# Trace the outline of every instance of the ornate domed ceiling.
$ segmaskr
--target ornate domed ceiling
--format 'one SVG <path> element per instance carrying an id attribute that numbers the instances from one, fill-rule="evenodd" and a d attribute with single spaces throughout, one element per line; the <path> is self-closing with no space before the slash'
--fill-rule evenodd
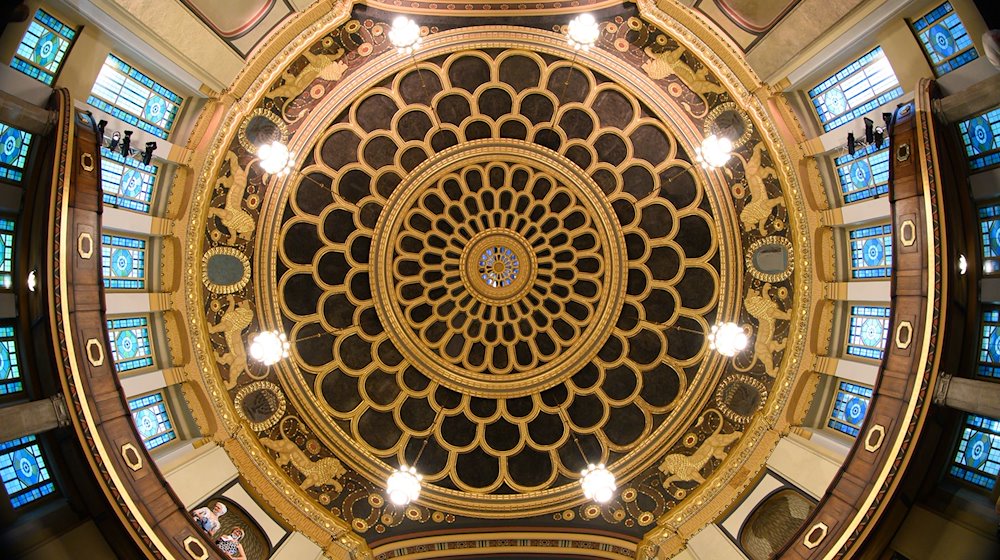
<path id="1" fill-rule="evenodd" d="M 413 57 L 397 53 L 385 36 L 393 14 L 358 5 L 346 20 L 323 22 L 288 39 L 289 45 L 225 119 L 191 217 L 189 283 L 204 288 L 190 295 L 188 312 L 215 418 L 201 420 L 217 431 L 244 476 L 284 518 L 359 550 L 407 540 L 429 531 L 514 527 L 605 535 L 611 556 L 635 556 L 638 543 L 707 508 L 716 513 L 727 505 L 723 489 L 742 489 L 763 466 L 766 431 L 778 422 L 800 354 L 808 287 L 793 280 L 809 271 L 800 202 L 763 109 L 713 53 L 693 53 L 698 37 L 679 25 L 666 34 L 631 7 L 618 5 L 597 12 L 602 34 L 592 51 L 574 51 L 565 43 L 565 16 L 523 9 L 507 18 L 465 19 L 439 11 L 420 15 L 425 41 Z M 394 506 L 384 498 L 384 481 L 394 467 L 413 464 L 425 476 L 422 498 L 407 507 Z M 603 506 L 584 500 L 578 480 L 586 463 L 605 462 L 619 480 L 616 498 Z M 248 359 L 245 346 L 254 332 L 283 330 L 292 342 L 290 357 L 269 368 Z M 714 323 L 732 320 L 751 334 L 751 348 L 729 360 L 710 350 L 705 335 Z M 695 147 L 710 133 L 724 133 L 735 139 L 735 155 L 722 170 L 705 170 L 692 161 Z M 295 172 L 282 177 L 262 173 L 254 146 L 273 139 L 288 143 L 295 154 Z M 676 21 L 658 12 L 661 26 Z"/>

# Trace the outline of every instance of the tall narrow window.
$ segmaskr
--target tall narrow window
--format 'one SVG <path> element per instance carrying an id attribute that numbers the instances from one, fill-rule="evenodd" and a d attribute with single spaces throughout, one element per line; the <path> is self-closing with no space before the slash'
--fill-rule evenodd
<path id="1" fill-rule="evenodd" d="M 983 260 L 983 269 L 986 274 L 991 274 L 1000 270 L 1000 202 L 980 207 L 978 209 L 980 235 Z"/>
<path id="2" fill-rule="evenodd" d="M 889 307 L 853 305 L 851 309 L 848 335 L 847 354 L 874 360 L 882 360 L 884 353 L 884 349 L 886 344 L 890 311 Z"/>
<path id="3" fill-rule="evenodd" d="M 1000 142 L 996 141 L 1000 133 L 1000 107 L 988 112 L 959 123 L 959 128 L 970 168 L 974 171 L 978 171 L 1000 165 Z"/>
<path id="4" fill-rule="evenodd" d="M 889 63 L 879 46 L 872 50 L 822 82 L 808 92 L 817 112 L 824 131 L 830 131 L 855 119 L 902 95 L 903 91 L 899 84 Z"/>
<path id="5" fill-rule="evenodd" d="M 995 485 L 997 475 L 1000 474 L 1000 420 L 973 414 L 966 414 L 961 437 L 949 471 L 952 476 L 991 491 Z"/>
<path id="6" fill-rule="evenodd" d="M 69 49 L 76 37 L 77 31 L 63 23 L 40 8 L 35 15 L 20 43 L 11 62 L 11 67 L 48 85 L 52 84 Z"/>
<path id="7" fill-rule="evenodd" d="M 167 138 L 183 99 L 137 70 L 113 54 L 109 54 L 88 98 L 87 103 L 131 125 L 163 139 Z"/>
<path id="8" fill-rule="evenodd" d="M 132 399 L 128 403 L 134 422 L 146 448 L 152 450 L 177 438 L 176 433 L 161 391 Z"/>
<path id="9" fill-rule="evenodd" d="M 45 457 L 34 435 L 24 437 L 0 443 L 0 475 L 10 502 L 15 509 L 25 506 L 55 492 L 55 486 Z"/>
<path id="10" fill-rule="evenodd" d="M 148 214 L 158 169 L 156 165 L 146 165 L 136 159 L 123 157 L 120 153 L 111 150 L 105 147 L 101 147 L 101 173 L 103 196 L 103 200 L 106 205 Z"/>
<path id="11" fill-rule="evenodd" d="M 856 152 L 854 156 L 846 155 L 836 158 L 835 162 L 837 169 L 843 200 L 848 204 L 888 194 L 889 154 L 887 144 L 882 149 L 874 145 L 870 145 Z"/>
<path id="12" fill-rule="evenodd" d="M 32 137 L 30 133 L 0 123 L 0 161 L 0 179 L 5 179 L 16 184 L 22 180 Z"/>
<path id="13" fill-rule="evenodd" d="M 979 361 L 976 375 L 992 379 L 1000 380 L 1000 308 L 992 307 L 985 307 L 982 315 L 981 338 Z"/>
<path id="14" fill-rule="evenodd" d="M 16 393 L 23 390 L 22 376 L 20 370 L 15 333 L 13 325 L 0 325 L 0 396 Z"/>
<path id="15" fill-rule="evenodd" d="M 949 2 L 945 2 L 922 17 L 912 22 L 911 26 L 921 43 L 925 53 L 934 69 L 936 76 L 940 77 L 978 58 L 978 54 L 973 43 L 960 19 Z"/>
<path id="16" fill-rule="evenodd" d="M 5 289 L 10 289 L 12 285 L 13 255 L 15 223 L 12 219 L 0 218 L 0 286 Z"/>
<path id="17" fill-rule="evenodd" d="M 107 326 L 115 369 L 119 373 L 127 372 L 149 367 L 154 364 L 150 340 L 149 322 L 147 317 L 130 317 L 126 318 L 107 319 Z"/>
<path id="18" fill-rule="evenodd" d="M 846 381 L 839 381 L 838 387 L 827 422 L 828 427 L 852 437 L 857 437 L 867 412 L 873 393 L 872 388 Z"/>
<path id="19" fill-rule="evenodd" d="M 892 224 L 884 224 L 851 230 L 849 234 L 851 257 L 852 278 L 861 279 L 886 278 L 891 276 L 892 254 Z"/>
<path id="20" fill-rule="evenodd" d="M 102 234 L 102 269 L 104 286 L 109 289 L 132 290 L 141 290 L 145 288 L 145 272 L 146 240 L 120 235 Z"/>

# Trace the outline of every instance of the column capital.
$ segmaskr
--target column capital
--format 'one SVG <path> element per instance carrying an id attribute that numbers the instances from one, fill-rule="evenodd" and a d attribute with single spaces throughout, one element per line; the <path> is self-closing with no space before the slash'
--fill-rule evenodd
<path id="1" fill-rule="evenodd" d="M 945 404 L 952 377 L 951 375 L 941 372 L 938 376 L 935 386 L 933 397 L 933 403 L 936 404 L 941 405 Z"/>

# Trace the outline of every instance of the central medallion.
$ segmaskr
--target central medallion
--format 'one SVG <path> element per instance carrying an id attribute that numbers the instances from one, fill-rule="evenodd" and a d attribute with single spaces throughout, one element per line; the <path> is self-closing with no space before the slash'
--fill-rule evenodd
<path id="1" fill-rule="evenodd" d="M 413 171 L 394 192 L 375 229 L 372 247 L 372 290 L 380 318 L 395 346 L 427 375 L 464 394 L 507 397 L 534 393 L 556 384 L 580 370 L 603 346 L 620 310 L 624 291 L 624 241 L 613 209 L 598 186 L 573 163 L 546 149 L 514 140 L 472 142 L 441 152 Z"/>

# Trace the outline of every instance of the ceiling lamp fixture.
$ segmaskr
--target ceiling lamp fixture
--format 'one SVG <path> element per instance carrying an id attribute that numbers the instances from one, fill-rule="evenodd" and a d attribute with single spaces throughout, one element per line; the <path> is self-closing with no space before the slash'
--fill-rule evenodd
<path id="1" fill-rule="evenodd" d="M 707 336 L 710 349 L 715 350 L 724 356 L 732 357 L 746 348 L 749 341 L 748 337 L 744 329 L 735 323 L 731 322 L 726 322 L 714 325 Z"/>
<path id="2" fill-rule="evenodd" d="M 403 465 L 393 472 L 387 480 L 387 494 L 390 501 L 397 506 L 403 506 L 407 505 L 418 498 L 420 494 L 422 476 L 417 473 L 415 467 L 407 467 Z"/>
<path id="3" fill-rule="evenodd" d="M 27 277 L 27 286 L 30 292 L 35 292 L 37 285 L 36 274 L 36 270 L 32 269 L 29 273 Z"/>
<path id="4" fill-rule="evenodd" d="M 415 21 L 404 16 L 400 16 L 394 19 L 391 29 L 388 33 L 388 37 L 390 41 L 397 49 L 400 54 L 407 55 L 412 55 L 417 49 L 422 41 L 420 32 L 420 28 Z"/>
<path id="5" fill-rule="evenodd" d="M 589 464 L 587 468 L 581 471 L 581 484 L 585 497 L 598 503 L 607 503 L 612 499 L 617 488 L 615 476 L 602 463 L 597 465 Z"/>
<path id="6" fill-rule="evenodd" d="M 283 176 L 290 172 L 292 168 L 291 162 L 293 155 L 288 149 L 286 145 L 279 141 L 275 141 L 270 143 L 258 146 L 257 151 L 260 166 L 267 174 Z"/>
<path id="7" fill-rule="evenodd" d="M 958 266 L 960 275 L 966 275 L 968 267 L 968 263 L 966 258 L 964 254 L 960 254 L 958 261 Z"/>
<path id="8" fill-rule="evenodd" d="M 577 16 L 569 22 L 567 30 L 567 37 L 569 45 L 576 50 L 588 51 L 595 44 L 600 35 L 600 28 L 593 15 L 589 13 L 585 13 Z"/>
<path id="9" fill-rule="evenodd" d="M 262 331 L 254 336 L 251 341 L 249 347 L 249 351 L 252 358 L 266 366 L 270 366 L 275 364 L 289 355 L 290 344 L 285 334 L 277 331 Z"/>
<path id="10" fill-rule="evenodd" d="M 713 134 L 703 140 L 701 146 L 695 148 L 696 159 L 705 169 L 714 169 L 724 166 L 730 159 L 733 149 L 733 145 L 732 141 L 725 137 L 721 137 Z"/>

